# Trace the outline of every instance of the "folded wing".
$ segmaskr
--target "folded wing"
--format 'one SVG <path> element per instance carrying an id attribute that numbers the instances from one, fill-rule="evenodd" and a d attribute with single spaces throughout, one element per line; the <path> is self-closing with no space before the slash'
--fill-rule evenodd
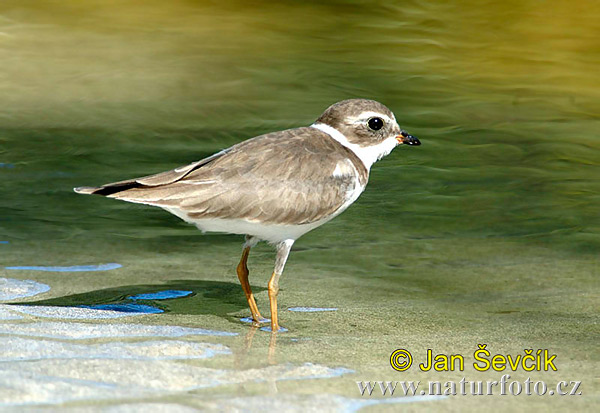
<path id="1" fill-rule="evenodd" d="M 146 177 L 113 183 L 97 188 L 77 188 L 76 192 L 104 195 L 112 198 L 162 207 L 192 221 L 205 218 L 240 219 L 278 224 L 303 224 L 317 221 L 333 213 L 343 206 L 351 192 L 366 184 L 366 171 L 361 171 L 354 162 L 349 151 L 340 151 L 341 146 L 324 134 L 316 133 L 313 128 L 300 128 L 261 136 L 241 143 L 200 161 L 166 172 Z"/>

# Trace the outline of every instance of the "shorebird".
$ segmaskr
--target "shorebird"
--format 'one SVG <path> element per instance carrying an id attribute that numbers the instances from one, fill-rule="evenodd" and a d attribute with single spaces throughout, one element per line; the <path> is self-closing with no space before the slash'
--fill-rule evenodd
<path id="1" fill-rule="evenodd" d="M 259 323 L 269 321 L 261 316 L 249 283 L 247 262 L 250 250 L 260 239 L 273 244 L 276 249 L 275 266 L 268 284 L 272 332 L 279 331 L 277 304 L 279 281 L 292 246 L 299 237 L 331 220 L 350 206 L 365 189 L 372 164 L 389 153 L 399 144 L 420 145 L 419 140 L 401 129 L 392 111 L 379 102 L 363 99 L 350 99 L 333 104 L 310 126 L 269 133 L 249 139 L 199 161 L 158 174 L 108 184 L 97 187 L 81 187 L 73 189 L 78 193 L 100 195 L 130 202 L 158 206 L 205 231 L 246 235 L 241 258 L 237 268 L 237 274 L 249 305 L 253 321 Z"/>

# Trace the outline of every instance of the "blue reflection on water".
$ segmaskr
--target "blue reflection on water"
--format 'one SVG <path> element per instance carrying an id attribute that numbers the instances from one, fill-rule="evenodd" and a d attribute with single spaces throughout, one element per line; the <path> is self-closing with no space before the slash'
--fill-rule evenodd
<path id="1" fill-rule="evenodd" d="M 241 318 L 240 321 L 246 323 L 254 323 L 254 321 L 252 317 L 243 317 L 245 318 Z M 269 322 L 269 324 L 271 320 L 266 318 L 262 318 L 260 322 L 262 323 L 266 323 Z"/>
<path id="2" fill-rule="evenodd" d="M 329 308 L 309 307 L 292 307 L 287 309 L 289 310 L 287 311 L 300 312 L 321 312 L 336 311 L 339 309 L 337 308 Z"/>
<path id="3" fill-rule="evenodd" d="M 5 269 L 10 270 L 27 270 L 36 271 L 59 272 L 75 272 L 98 271 L 105 271 L 110 270 L 117 269 L 122 267 L 122 265 L 117 263 L 107 263 L 109 264 L 93 265 L 71 266 L 66 266 L 62 267 L 58 266 L 19 266 L 5 267 Z"/>
<path id="4" fill-rule="evenodd" d="M 185 297 L 193 293 L 193 291 L 181 290 L 165 290 L 160 292 L 139 294 L 134 296 L 128 297 L 129 299 L 134 300 L 161 300 L 177 298 Z"/>
<path id="5" fill-rule="evenodd" d="M 106 310 L 122 312 L 133 313 L 140 313 L 155 314 L 164 312 L 164 310 L 152 306 L 130 303 L 125 303 L 121 304 L 108 304 L 88 305 L 80 306 L 83 308 L 87 308 L 101 310 Z"/>
<path id="6" fill-rule="evenodd" d="M 32 297 L 39 294 L 44 293 L 50 290 L 50 286 L 45 284 L 36 282 L 32 280 L 21 280 L 5 278 L 0 278 L 0 301 L 5 301 L 28 297 Z"/>

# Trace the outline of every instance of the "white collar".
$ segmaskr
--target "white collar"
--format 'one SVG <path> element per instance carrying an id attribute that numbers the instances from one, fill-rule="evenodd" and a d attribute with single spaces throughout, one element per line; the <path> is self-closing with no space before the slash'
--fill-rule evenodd
<path id="1" fill-rule="evenodd" d="M 369 171 L 373 163 L 390 153 L 398 144 L 396 138 L 392 137 L 385 140 L 376 145 L 368 146 L 365 147 L 349 142 L 345 135 L 336 129 L 323 123 L 315 123 L 310 126 L 325 133 L 338 142 L 352 151 L 362 162 L 367 170 Z"/>

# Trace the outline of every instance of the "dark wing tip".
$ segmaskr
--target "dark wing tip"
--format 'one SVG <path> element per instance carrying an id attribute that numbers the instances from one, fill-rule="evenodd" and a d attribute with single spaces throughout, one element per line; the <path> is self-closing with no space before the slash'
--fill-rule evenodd
<path id="1" fill-rule="evenodd" d="M 130 189 L 140 187 L 144 185 L 142 185 L 134 181 L 129 182 L 112 184 L 100 187 L 80 187 L 74 188 L 74 192 L 81 194 L 91 194 L 98 195 L 107 196 Z"/>

